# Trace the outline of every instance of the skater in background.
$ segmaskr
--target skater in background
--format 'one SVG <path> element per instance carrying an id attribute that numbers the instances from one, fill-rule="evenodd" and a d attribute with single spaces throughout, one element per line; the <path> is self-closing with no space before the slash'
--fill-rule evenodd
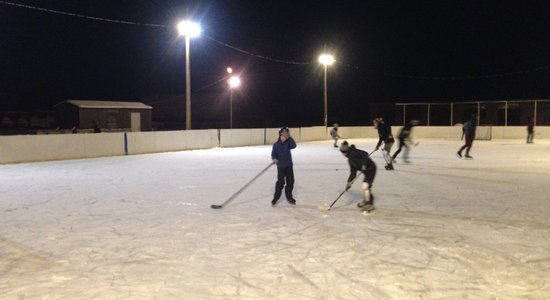
<path id="1" fill-rule="evenodd" d="M 334 147 L 338 147 L 337 143 L 340 136 L 338 134 L 338 125 L 339 124 L 335 123 L 332 128 L 330 132 L 330 134 L 334 141 Z"/>
<path id="2" fill-rule="evenodd" d="M 473 157 L 469 155 L 475 136 L 477 124 L 477 114 L 473 113 L 470 119 L 463 126 L 463 132 L 461 140 L 465 139 L 465 144 L 461 147 L 457 153 L 456 153 L 459 158 L 462 158 L 462 151 L 466 148 L 466 152 L 464 157 L 469 159 L 473 158 Z"/>
<path id="3" fill-rule="evenodd" d="M 94 133 L 101 133 L 101 130 L 98 123 L 95 121 L 93 121 L 93 127 Z"/>
<path id="4" fill-rule="evenodd" d="M 413 144 L 411 137 L 410 138 L 411 132 L 413 127 L 418 125 L 419 124 L 419 120 L 412 120 L 401 128 L 398 135 L 398 142 L 399 140 L 398 148 L 391 158 L 393 162 L 400 153 L 403 147 L 405 148 L 403 158 L 406 163 L 407 163 L 411 162 L 408 160 L 409 156 L 410 148 L 410 144 Z"/>
<path id="5" fill-rule="evenodd" d="M 357 149 L 354 144 L 350 146 L 347 141 L 344 141 L 340 147 L 340 150 L 344 156 L 348 158 L 348 162 L 350 167 L 350 173 L 347 180 L 346 191 L 350 189 L 353 181 L 357 175 L 358 171 L 364 174 L 364 179 L 362 184 L 363 196 L 363 200 L 356 205 L 363 210 L 369 211 L 374 209 L 374 198 L 370 190 L 373 184 L 376 173 L 376 166 L 369 156 L 367 152 Z"/>
<path id="6" fill-rule="evenodd" d="M 395 141 L 391 132 L 391 127 L 386 124 L 382 118 L 375 118 L 373 121 L 374 128 L 378 130 L 379 140 L 374 150 L 377 151 L 381 146 L 384 142 L 384 146 L 382 149 L 383 156 L 386 163 L 385 170 L 393 170 L 393 162 L 392 157 L 390 153 L 393 145 Z"/>
<path id="7" fill-rule="evenodd" d="M 296 143 L 290 135 L 288 127 L 284 127 L 279 130 L 279 139 L 273 144 L 271 156 L 273 162 L 277 164 L 277 181 L 275 187 L 275 192 L 271 204 L 275 205 L 281 196 L 283 188 L 284 187 L 287 201 L 294 206 L 297 203 L 292 194 L 294 185 L 293 161 L 292 160 L 291 149 L 296 148 Z"/>
<path id="8" fill-rule="evenodd" d="M 528 132 L 527 137 L 527 144 L 531 144 L 533 143 L 534 133 L 534 126 L 535 126 L 533 117 L 529 117 L 528 121 L 527 132 Z"/>

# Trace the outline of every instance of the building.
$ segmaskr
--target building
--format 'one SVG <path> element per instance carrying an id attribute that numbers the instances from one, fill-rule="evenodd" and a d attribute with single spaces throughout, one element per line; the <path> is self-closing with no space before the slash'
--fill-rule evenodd
<path id="1" fill-rule="evenodd" d="M 89 129 L 93 128 L 96 122 L 101 128 L 107 131 L 123 130 L 132 131 L 152 131 L 152 107 L 139 102 L 106 101 L 84 100 L 66 100 L 54 106 L 57 124 L 61 129 L 69 129 L 75 127 L 78 129 Z"/>

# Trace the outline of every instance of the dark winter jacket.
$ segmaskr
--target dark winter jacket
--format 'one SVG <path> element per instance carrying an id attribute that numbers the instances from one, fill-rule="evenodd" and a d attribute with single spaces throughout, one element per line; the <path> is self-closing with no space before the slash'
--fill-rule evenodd
<path id="1" fill-rule="evenodd" d="M 533 120 L 529 120 L 529 122 L 527 128 L 528 133 L 533 133 L 534 131 L 534 125 L 535 125 Z"/>
<path id="2" fill-rule="evenodd" d="M 384 123 L 379 123 L 377 129 L 379 136 L 379 140 L 377 144 L 377 148 L 378 147 L 383 143 L 381 142 L 388 143 L 395 142 L 391 132 L 391 127 Z"/>
<path id="3" fill-rule="evenodd" d="M 467 138 L 471 138 L 475 137 L 477 123 L 474 117 L 464 124 L 463 129 L 463 133 L 466 137 Z"/>
<path id="4" fill-rule="evenodd" d="M 408 139 L 410 135 L 413 125 L 409 123 L 403 126 L 399 132 L 398 139 L 402 141 Z"/>
<path id="5" fill-rule="evenodd" d="M 290 150 L 296 148 L 296 144 L 292 137 L 290 137 L 283 143 L 280 138 L 273 144 L 272 151 L 271 155 L 272 159 L 278 159 L 277 166 L 279 168 L 285 168 L 293 165 L 292 158 Z"/>
<path id="6" fill-rule="evenodd" d="M 355 148 L 355 145 L 351 145 L 345 155 L 348 159 L 348 162 L 350 166 L 350 174 L 348 178 L 348 182 L 351 182 L 356 176 L 358 171 L 368 171 L 372 169 L 376 169 L 376 165 L 374 163 L 370 158 L 367 152 Z"/>

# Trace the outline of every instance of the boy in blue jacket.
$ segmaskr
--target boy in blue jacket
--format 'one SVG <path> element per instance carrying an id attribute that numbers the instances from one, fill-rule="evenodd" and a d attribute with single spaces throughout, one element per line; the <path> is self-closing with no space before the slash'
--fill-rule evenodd
<path id="1" fill-rule="evenodd" d="M 296 148 L 296 143 L 290 135 L 288 127 L 284 127 L 279 130 L 279 139 L 273 144 L 271 156 L 273 162 L 277 164 L 277 181 L 275 187 L 275 191 L 273 199 L 271 203 L 275 205 L 279 199 L 282 193 L 283 187 L 285 187 L 285 194 L 287 201 L 294 206 L 296 202 L 292 195 L 294 184 L 294 180 L 293 165 L 291 153 L 291 149 Z M 285 180 L 286 182 L 286 188 L 285 185 Z"/>

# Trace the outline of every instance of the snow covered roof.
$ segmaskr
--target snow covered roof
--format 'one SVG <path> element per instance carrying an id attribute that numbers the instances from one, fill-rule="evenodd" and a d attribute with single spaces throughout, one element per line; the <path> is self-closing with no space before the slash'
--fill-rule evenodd
<path id="1" fill-rule="evenodd" d="M 134 102 L 112 101 L 107 101 L 85 100 L 67 100 L 66 102 L 71 104 L 80 108 L 111 108 L 144 109 L 152 109 L 152 107 L 143 103 L 139 102 Z"/>

